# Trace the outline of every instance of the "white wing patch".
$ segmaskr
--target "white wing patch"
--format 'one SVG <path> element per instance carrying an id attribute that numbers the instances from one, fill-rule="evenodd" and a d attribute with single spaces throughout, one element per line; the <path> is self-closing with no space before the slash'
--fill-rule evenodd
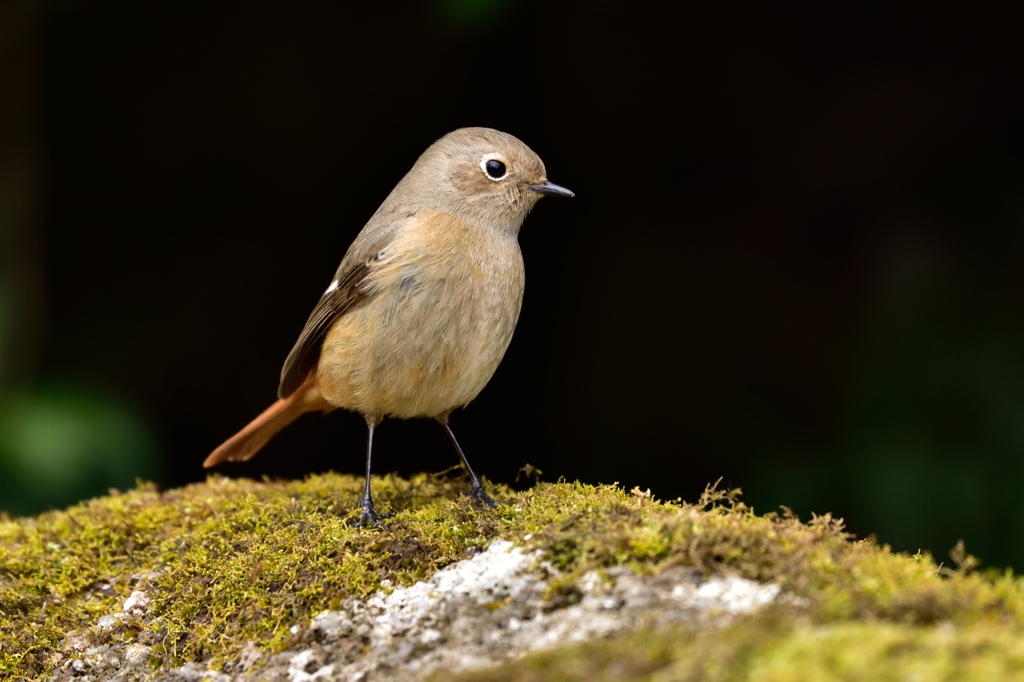
<path id="1" fill-rule="evenodd" d="M 325 296 L 333 291 L 337 288 L 339 283 L 337 279 L 332 281 L 322 296 Z"/>

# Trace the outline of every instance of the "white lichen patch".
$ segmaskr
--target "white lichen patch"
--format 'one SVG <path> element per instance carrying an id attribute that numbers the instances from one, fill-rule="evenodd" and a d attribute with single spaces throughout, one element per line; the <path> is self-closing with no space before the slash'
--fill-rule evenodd
<path id="1" fill-rule="evenodd" d="M 769 604 L 779 596 L 780 588 L 776 585 L 764 585 L 734 576 L 715 577 L 702 584 L 694 590 L 688 591 L 681 585 L 673 588 L 673 597 L 687 600 L 691 607 L 708 614 L 722 614 L 733 616 L 752 612 Z"/>
<path id="2" fill-rule="evenodd" d="M 480 607 L 517 596 L 532 586 L 532 581 L 522 574 L 532 565 L 533 560 L 510 542 L 498 540 L 492 543 L 486 551 L 468 560 L 462 561 L 439 571 L 430 580 L 420 582 L 406 588 L 397 588 L 389 594 L 380 590 L 366 602 L 366 609 L 371 613 L 380 613 L 372 618 L 374 632 L 379 639 L 406 632 L 416 625 L 433 621 L 441 603 L 468 600 Z"/>
<path id="3" fill-rule="evenodd" d="M 288 669 L 288 678 L 290 682 L 311 682 L 321 679 L 331 679 L 334 671 L 334 666 L 330 664 L 322 666 L 315 666 L 316 656 L 314 650 L 308 649 L 299 653 L 291 658 Z M 308 672 L 307 668 L 314 663 L 314 672 Z"/>
<path id="4" fill-rule="evenodd" d="M 97 623 L 98 627 L 105 629 L 111 629 L 126 619 L 132 616 L 143 616 L 149 609 L 150 601 L 145 591 L 137 590 L 132 592 L 128 599 L 123 603 L 122 610 L 117 613 L 101 617 Z"/>

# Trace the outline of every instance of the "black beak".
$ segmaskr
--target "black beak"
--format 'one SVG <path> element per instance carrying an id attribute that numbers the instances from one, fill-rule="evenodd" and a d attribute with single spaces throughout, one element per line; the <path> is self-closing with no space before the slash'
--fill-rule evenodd
<path id="1" fill-rule="evenodd" d="M 538 184 L 528 185 L 528 189 L 541 194 L 547 195 L 567 197 L 575 197 L 574 193 L 568 189 L 547 181 Z"/>

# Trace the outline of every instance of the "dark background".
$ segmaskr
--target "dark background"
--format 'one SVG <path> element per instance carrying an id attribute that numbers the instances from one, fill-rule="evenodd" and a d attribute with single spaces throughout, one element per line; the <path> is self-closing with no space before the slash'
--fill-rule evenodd
<path id="1" fill-rule="evenodd" d="M 448 0 L 401 6 L 391 3 L 126 1 L 0 2 L 0 509 L 25 515 L 148 478 L 168 487 L 204 479 L 203 457 L 274 400 L 281 364 L 354 235 L 424 148 L 447 131 L 466 125 L 494 126 L 520 137 L 545 159 L 551 179 L 576 191 L 573 201 L 543 200 L 520 233 L 529 278 L 521 321 L 504 362 L 482 396 L 452 420 L 472 463 L 491 480 L 510 483 L 525 462 L 541 468 L 544 477 L 649 487 L 657 497 L 691 499 L 720 475 L 762 513 L 787 504 L 803 517 L 829 511 L 899 550 L 929 550 L 941 560 L 960 537 L 987 565 L 1024 567 L 1024 507 L 1019 500 L 1024 464 L 1024 59 L 1017 17 L 990 10 L 899 5 L 752 7 L 589 2 L 543 3 Z M 360 474 L 366 433 L 359 415 L 305 416 L 248 464 L 222 467 L 227 475 L 296 477 L 329 469 Z M 436 423 L 387 421 L 377 433 L 376 471 L 436 471 L 458 462 Z"/>

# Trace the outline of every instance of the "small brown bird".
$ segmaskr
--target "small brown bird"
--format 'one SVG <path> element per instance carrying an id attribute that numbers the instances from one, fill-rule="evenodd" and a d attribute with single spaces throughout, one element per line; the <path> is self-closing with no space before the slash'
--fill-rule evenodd
<path id="1" fill-rule="evenodd" d="M 365 486 L 360 524 L 380 525 L 381 514 L 374 509 L 369 485 L 374 428 L 386 417 L 433 417 L 444 427 L 472 481 L 471 496 L 476 503 L 496 506 L 471 468 L 448 423 L 449 413 L 474 399 L 493 375 L 509 344 L 519 316 L 524 288 L 524 267 L 517 237 L 523 220 L 542 195 L 573 197 L 573 192 L 547 181 L 544 163 L 529 147 L 513 136 L 488 128 L 461 128 L 430 145 L 369 220 L 349 248 L 334 277 L 314 309 L 282 369 L 277 402 L 210 454 L 203 466 L 250 459 L 271 437 L 305 412 L 343 408 L 362 413 L 368 425 Z"/>

